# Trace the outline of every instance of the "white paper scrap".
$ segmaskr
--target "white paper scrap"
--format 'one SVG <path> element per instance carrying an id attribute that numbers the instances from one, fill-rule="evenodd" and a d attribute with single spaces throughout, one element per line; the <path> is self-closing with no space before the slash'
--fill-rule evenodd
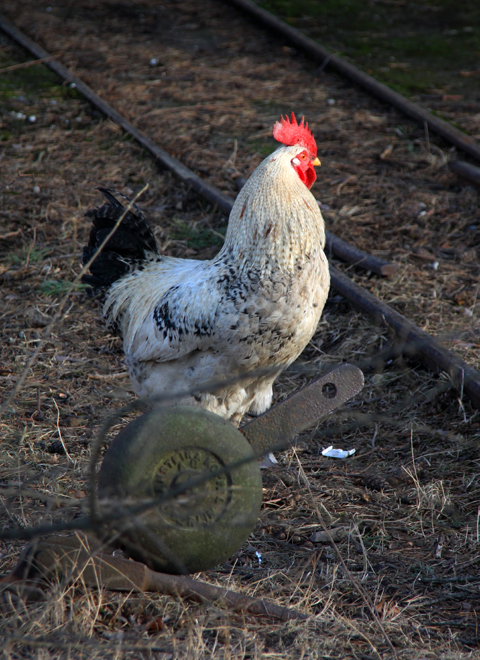
<path id="1" fill-rule="evenodd" d="M 279 464 L 272 452 L 267 452 L 269 453 L 265 454 L 263 458 L 259 464 L 260 469 L 267 469 L 275 466 Z"/>
<path id="2" fill-rule="evenodd" d="M 330 446 L 322 451 L 322 455 L 327 457 L 336 458 L 346 458 L 352 455 L 356 452 L 356 449 L 346 450 L 332 448 L 334 446 Z"/>

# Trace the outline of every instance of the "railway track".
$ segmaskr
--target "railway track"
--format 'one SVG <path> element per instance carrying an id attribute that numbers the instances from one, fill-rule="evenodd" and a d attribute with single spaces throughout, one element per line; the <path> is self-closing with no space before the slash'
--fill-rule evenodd
<path id="1" fill-rule="evenodd" d="M 457 390 L 467 395 L 475 407 L 480 408 L 480 373 L 443 346 L 435 339 L 399 313 L 331 266 L 332 287 L 373 321 L 393 331 L 398 351 L 411 358 L 416 358 L 433 371 L 446 371 Z M 4 17 L 0 17 L 0 28 L 63 79 L 66 84 L 73 85 L 92 104 L 134 138 L 155 158 L 161 167 L 169 170 L 187 186 L 228 215 L 234 201 L 213 185 L 200 177 L 163 149 L 96 93 L 81 79 L 70 71 L 48 52 L 23 33 Z M 286 37 L 298 47 L 318 59 L 322 58 L 351 80 L 364 86 L 371 92 L 392 103 L 414 118 L 425 122 L 442 136 L 472 155 L 480 157 L 480 150 L 474 141 L 421 109 L 353 67 L 328 53 L 314 42 L 247 0 L 232 0 L 232 4 L 242 9 L 273 31 Z M 396 269 L 395 265 L 361 251 L 329 232 L 327 236 L 327 250 L 335 256 L 380 275 L 393 275 Z"/>

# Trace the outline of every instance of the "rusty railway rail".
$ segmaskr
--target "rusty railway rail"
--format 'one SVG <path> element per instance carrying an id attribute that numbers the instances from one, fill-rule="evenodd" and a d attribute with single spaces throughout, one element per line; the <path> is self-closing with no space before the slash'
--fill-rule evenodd
<path id="1" fill-rule="evenodd" d="M 449 164 L 450 170 L 457 174 L 460 179 L 472 183 L 477 186 L 480 186 L 480 168 L 468 163 L 458 160 L 456 161 L 451 161 Z"/>
<path id="2" fill-rule="evenodd" d="M 368 316 L 373 324 L 390 328 L 395 335 L 402 354 L 411 358 L 415 358 L 431 370 L 446 372 L 460 395 L 467 395 L 475 408 L 480 408 L 480 373 L 391 307 L 331 266 L 331 286 L 356 308 Z M 54 59 L 48 59 L 45 64 L 66 82 L 74 83 L 77 89 L 89 101 L 133 137 L 157 159 L 160 164 L 197 193 L 228 215 L 234 201 L 215 187 L 202 179 L 160 147 L 100 97 L 76 75 Z M 284 26 L 291 38 L 298 39 L 298 45 L 308 42 L 309 48 L 320 49 L 316 57 L 331 58 L 330 53 L 308 38 L 247 0 L 228 0 L 235 5 L 250 11 L 263 22 L 272 19 L 272 29 L 281 32 Z M 330 234 L 330 244 L 326 248 L 335 254 L 335 240 L 340 241 L 340 258 L 347 256 L 349 261 L 361 265 L 366 269 L 385 275 L 393 272 L 382 272 L 382 268 L 394 265 L 362 252 Z M 50 58 L 50 54 L 18 29 L 9 21 L 0 15 L 0 28 L 21 46 L 40 59 Z M 407 100 L 336 57 L 337 69 L 341 66 L 349 70 L 353 69 L 400 99 Z M 472 147 L 468 152 L 480 159 L 480 148 L 464 140 L 463 135 L 455 129 L 451 133 L 457 141 L 461 136 L 463 146 Z M 438 124 L 451 129 L 445 122 L 430 116 Z"/>
<path id="3" fill-rule="evenodd" d="M 362 87 L 376 97 L 390 104 L 408 116 L 434 132 L 469 155 L 480 161 L 480 144 L 474 139 L 448 123 L 425 110 L 356 67 L 305 35 L 299 30 L 290 26 L 280 19 L 260 7 L 250 0 L 223 0 L 234 6 L 271 31 L 283 37 L 297 48 L 314 59 L 325 67 L 330 66 L 343 76 Z"/>

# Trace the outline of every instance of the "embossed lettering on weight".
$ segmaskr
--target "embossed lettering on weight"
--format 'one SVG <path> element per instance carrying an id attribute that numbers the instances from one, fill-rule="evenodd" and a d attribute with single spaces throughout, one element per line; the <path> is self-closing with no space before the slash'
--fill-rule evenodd
<path id="1" fill-rule="evenodd" d="M 166 502 L 160 507 L 165 518 L 169 523 L 182 528 L 197 528 L 212 524 L 223 515 L 231 499 L 231 477 L 225 473 L 220 473 L 201 484 L 182 493 L 173 499 Z M 223 461 L 211 451 L 202 448 L 192 447 L 175 450 L 166 455 L 158 466 L 153 486 L 156 495 L 162 494 L 179 486 L 199 478 L 208 473 L 214 473 L 225 466 Z"/>

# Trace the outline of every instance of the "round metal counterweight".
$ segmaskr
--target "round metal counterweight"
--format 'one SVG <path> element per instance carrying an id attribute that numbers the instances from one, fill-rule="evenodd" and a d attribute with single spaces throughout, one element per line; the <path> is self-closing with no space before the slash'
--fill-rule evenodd
<path id="1" fill-rule="evenodd" d="M 212 413 L 189 405 L 169 408 L 158 408 L 143 415 L 126 426 L 114 439 L 105 455 L 99 474 L 98 490 L 102 512 L 118 512 L 120 516 L 115 528 L 126 551 L 132 558 L 143 561 L 153 569 L 173 573 L 195 572 L 214 567 L 236 552 L 248 537 L 257 521 L 262 498 L 262 484 L 260 471 L 249 442 L 231 423 Z M 155 500 L 159 500 L 144 512 L 125 517 L 125 512 Z M 229 468 L 239 462 L 241 466 Z"/>

